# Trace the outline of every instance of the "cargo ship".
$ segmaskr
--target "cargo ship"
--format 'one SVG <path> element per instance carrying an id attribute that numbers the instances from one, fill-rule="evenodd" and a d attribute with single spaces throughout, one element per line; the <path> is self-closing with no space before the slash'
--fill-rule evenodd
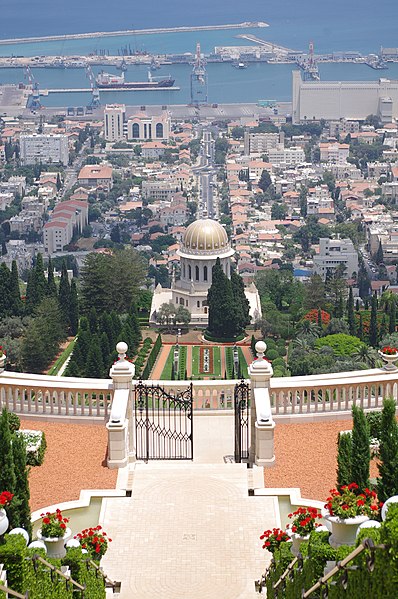
<path id="1" fill-rule="evenodd" d="M 169 76 L 161 78 L 154 78 L 150 72 L 148 72 L 148 80 L 146 81 L 135 82 L 125 81 L 124 71 L 121 75 L 116 75 L 108 73 L 102 71 L 96 78 L 96 83 L 98 88 L 103 89 L 109 88 L 114 89 L 120 88 L 125 89 L 147 89 L 166 88 L 173 87 L 175 80 Z"/>

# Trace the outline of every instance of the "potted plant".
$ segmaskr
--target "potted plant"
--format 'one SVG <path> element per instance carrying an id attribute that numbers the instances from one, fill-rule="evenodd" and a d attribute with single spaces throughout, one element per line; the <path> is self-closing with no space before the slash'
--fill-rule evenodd
<path id="1" fill-rule="evenodd" d="M 394 363 L 398 358 L 398 349 L 394 347 L 390 346 L 385 346 L 378 352 L 381 357 L 386 363 L 383 368 L 383 370 L 388 371 L 396 371 L 397 369 Z"/>
<path id="2" fill-rule="evenodd" d="M 6 353 L 2 346 L 0 346 L 0 374 L 4 371 L 5 367 L 6 359 Z"/>
<path id="3" fill-rule="evenodd" d="M 356 483 L 352 483 L 348 485 L 343 485 L 340 490 L 332 489 L 325 505 L 327 512 L 323 517 L 331 524 L 332 534 L 329 539 L 329 543 L 332 547 L 336 548 L 342 545 L 355 545 L 357 530 L 360 524 L 372 518 L 378 517 L 382 503 L 378 502 L 376 491 L 366 488 L 362 493 Z"/>
<path id="4" fill-rule="evenodd" d="M 55 558 L 61 558 L 66 555 L 66 551 L 64 545 L 71 535 L 71 530 L 67 526 L 69 519 L 62 516 L 61 510 L 58 509 L 54 512 L 49 512 L 41 514 L 42 518 L 42 522 L 41 529 L 38 530 L 37 537 L 45 543 L 48 557 Z"/>
<path id="5" fill-rule="evenodd" d="M 0 495 L 0 535 L 5 534 L 9 526 L 9 522 L 5 508 L 9 506 L 14 496 L 13 494 L 7 491 L 3 491 Z"/>
<path id="6" fill-rule="evenodd" d="M 300 546 L 303 541 L 307 541 L 311 532 L 321 524 L 316 521 L 323 517 L 316 508 L 310 507 L 299 507 L 295 512 L 289 514 L 289 518 L 293 518 L 291 526 L 288 523 L 287 528 L 292 540 L 292 544 L 291 551 L 296 557 L 300 550 Z"/>
<path id="7" fill-rule="evenodd" d="M 266 549 L 272 553 L 277 549 L 279 549 L 280 545 L 284 542 L 290 541 L 289 535 L 284 531 L 278 528 L 274 528 L 273 530 L 269 530 L 265 531 L 259 538 L 264 541 L 262 548 Z"/>
<path id="8" fill-rule="evenodd" d="M 73 537 L 78 540 L 82 548 L 86 549 L 91 558 L 91 559 L 99 561 L 106 552 L 108 547 L 108 543 L 112 541 L 102 529 L 100 525 L 96 527 L 91 527 L 82 531 Z"/>

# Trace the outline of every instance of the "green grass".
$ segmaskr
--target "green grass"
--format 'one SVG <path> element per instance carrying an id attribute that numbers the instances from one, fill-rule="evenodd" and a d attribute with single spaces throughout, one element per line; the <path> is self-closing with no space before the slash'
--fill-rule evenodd
<path id="1" fill-rule="evenodd" d="M 197 378 L 199 375 L 199 349 L 201 349 L 197 346 L 192 347 L 192 378 Z"/>
<path id="2" fill-rule="evenodd" d="M 162 380 L 171 380 L 172 375 L 172 371 L 174 356 L 174 346 L 171 346 L 167 359 L 160 378 Z"/>
<path id="3" fill-rule="evenodd" d="M 235 378 L 234 371 L 233 350 L 233 348 L 229 346 L 225 348 L 226 371 L 227 379 L 233 379 Z"/>
<path id="4" fill-rule="evenodd" d="M 61 368 L 72 352 L 77 338 L 74 338 L 69 344 L 62 353 L 57 359 L 54 364 L 51 368 L 48 373 L 48 375 L 53 376 L 57 376 L 58 373 Z"/>
<path id="5" fill-rule="evenodd" d="M 248 377 L 248 367 L 245 356 L 244 357 L 243 351 L 241 347 L 238 347 L 238 352 L 240 368 L 241 374 L 243 378 L 247 379 Z"/>

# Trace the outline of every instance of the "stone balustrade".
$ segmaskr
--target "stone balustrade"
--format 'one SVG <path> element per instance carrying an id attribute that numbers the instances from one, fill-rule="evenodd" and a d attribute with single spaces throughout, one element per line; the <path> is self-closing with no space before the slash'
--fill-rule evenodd
<path id="1" fill-rule="evenodd" d="M 398 398 L 398 371 L 391 372 L 380 369 L 296 377 L 270 378 L 270 392 L 272 412 L 273 416 L 298 415 L 335 412 L 350 412 L 353 402 L 366 409 L 380 408 L 384 397 L 391 396 Z M 59 377 L 4 371 L 0 376 L 0 407 L 5 407 L 19 414 L 25 415 L 108 418 L 114 390 L 113 379 L 102 379 Z M 237 380 L 199 380 L 193 382 L 194 410 L 233 410 L 234 390 Z M 167 393 L 174 394 L 188 387 L 191 381 L 175 381 L 151 380 L 146 383 L 153 386 L 160 385 Z M 134 380 L 132 386 L 134 394 Z"/>

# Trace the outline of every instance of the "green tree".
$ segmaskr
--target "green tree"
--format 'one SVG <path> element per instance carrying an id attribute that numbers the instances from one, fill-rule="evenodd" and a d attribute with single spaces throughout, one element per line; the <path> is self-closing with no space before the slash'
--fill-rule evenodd
<path id="1" fill-rule="evenodd" d="M 371 304 L 371 313 L 369 329 L 369 342 L 372 347 L 377 347 L 378 341 L 377 317 L 377 299 L 376 294 L 373 294 Z"/>
<path id="2" fill-rule="evenodd" d="M 10 315 L 10 304 L 11 306 L 10 297 L 11 273 L 4 262 L 0 264 L 0 319 Z"/>
<path id="3" fill-rule="evenodd" d="M 45 277 L 44 270 L 43 258 L 41 253 L 38 253 L 36 259 L 36 263 L 34 267 L 35 288 L 37 293 L 38 301 L 37 303 L 40 303 L 47 293 L 47 281 Z"/>
<path id="4" fill-rule="evenodd" d="M 394 398 L 384 398 L 383 405 L 380 442 L 379 451 L 380 461 L 379 466 L 379 475 L 377 487 L 379 499 L 384 502 L 390 497 L 398 494 L 398 427 L 396 419 L 396 403 Z"/>
<path id="5" fill-rule="evenodd" d="M 213 267 L 212 272 L 212 284 L 208 292 L 207 299 L 209 310 L 209 314 L 208 329 L 211 335 L 222 338 L 231 338 L 236 335 L 238 327 L 238 311 L 234 302 L 234 298 L 231 283 L 223 271 L 219 258 L 217 258 L 216 263 Z"/>
<path id="6" fill-rule="evenodd" d="M 265 193 L 272 184 L 272 181 L 269 173 L 267 170 L 263 170 L 260 178 L 258 183 L 258 187 Z"/>
<path id="7" fill-rule="evenodd" d="M 351 482 L 356 482 L 361 491 L 370 486 L 369 485 L 370 451 L 370 443 L 369 430 L 364 411 L 360 408 L 353 405 L 352 412 L 353 419 L 352 442 L 351 475 Z"/>
<path id="8" fill-rule="evenodd" d="M 13 516 L 12 527 L 21 527 L 25 529 L 31 538 L 32 533 L 31 514 L 29 504 L 30 494 L 28 477 L 29 471 L 26 462 L 26 447 L 22 437 L 14 434 L 12 440 L 12 450 L 16 483 L 16 487 L 15 509 L 12 510 Z"/>
<path id="9" fill-rule="evenodd" d="M 338 443 L 337 466 L 337 485 L 339 489 L 344 485 L 348 485 L 353 481 L 351 477 L 352 443 L 352 437 L 351 433 L 342 432 L 338 434 Z"/>
<path id="10" fill-rule="evenodd" d="M 99 344 L 98 338 L 94 335 L 91 339 L 91 342 L 87 358 L 87 366 L 85 376 L 91 378 L 102 378 L 105 376 L 105 372 L 101 350 Z"/>
<path id="11" fill-rule="evenodd" d="M 375 255 L 375 260 L 376 264 L 380 265 L 380 264 L 384 263 L 384 258 L 382 245 L 381 241 L 379 241 L 379 245 L 377 251 Z"/>
<path id="12" fill-rule="evenodd" d="M 244 285 L 242 277 L 234 271 L 233 271 L 231 275 L 231 283 L 234 301 L 237 309 L 237 315 L 239 320 L 238 325 L 239 329 L 243 332 L 246 326 L 250 325 L 250 314 L 249 316 L 250 306 L 249 302 L 247 299 L 245 293 Z"/>
<path id="13" fill-rule="evenodd" d="M 14 259 L 12 262 L 11 274 L 9 283 L 10 303 L 10 313 L 14 316 L 18 316 L 22 314 L 23 310 L 23 306 L 20 293 L 19 280 L 18 270 L 16 261 Z"/>
<path id="14" fill-rule="evenodd" d="M 70 331 L 71 335 L 76 335 L 78 329 L 79 317 L 79 309 L 78 302 L 77 287 L 75 278 L 73 278 L 71 283 L 70 292 L 69 317 Z"/>
<path id="15" fill-rule="evenodd" d="M 9 426 L 8 415 L 6 408 L 3 408 L 0 419 L 0 493 L 4 491 L 8 491 L 15 494 L 16 486 L 16 481 L 12 451 L 11 434 Z"/>
<path id="16" fill-rule="evenodd" d="M 92 307 L 88 315 L 89 327 L 90 333 L 93 335 L 97 333 L 98 331 L 98 322 L 97 313 L 94 307 Z"/>
<path id="17" fill-rule="evenodd" d="M 393 298 L 389 303 L 389 308 L 388 312 L 389 320 L 389 326 L 388 324 L 389 333 L 394 333 L 396 329 L 396 304 Z"/>
<path id="18" fill-rule="evenodd" d="M 53 263 L 51 257 L 49 257 L 48 266 L 47 287 L 47 293 L 48 295 L 53 297 L 57 297 L 57 289 L 54 276 L 54 270 Z"/>
<path id="19" fill-rule="evenodd" d="M 349 332 L 351 336 L 356 334 L 356 324 L 354 310 L 354 304 L 353 291 L 352 287 L 350 287 L 348 300 L 347 303 L 347 316 L 349 328 Z"/>
<path id="20" fill-rule="evenodd" d="M 67 269 L 66 263 L 67 262 L 63 261 L 61 271 L 61 276 L 58 294 L 59 304 L 60 307 L 62 320 L 66 328 L 69 329 L 70 299 L 70 287 Z"/>
<path id="21" fill-rule="evenodd" d="M 321 277 L 317 274 L 313 274 L 305 285 L 304 306 L 305 310 L 324 308 L 326 304 L 326 290 L 325 285 Z"/>
<path id="22" fill-rule="evenodd" d="M 362 312 L 359 312 L 359 322 L 357 335 L 361 341 L 364 341 L 364 334 L 363 321 Z"/>

